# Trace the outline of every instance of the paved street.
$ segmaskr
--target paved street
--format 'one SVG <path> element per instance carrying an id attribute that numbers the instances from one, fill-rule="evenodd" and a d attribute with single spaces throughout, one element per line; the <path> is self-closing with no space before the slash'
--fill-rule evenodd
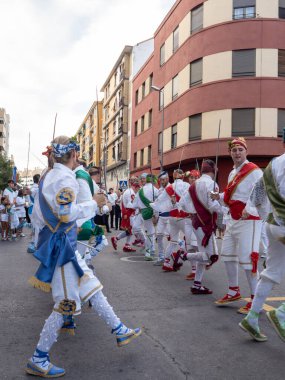
<path id="1" fill-rule="evenodd" d="M 97 274 L 104 286 L 104 292 L 122 320 L 130 327 L 145 326 L 144 334 L 125 348 L 116 348 L 115 339 L 103 322 L 86 305 L 81 316 L 77 317 L 76 337 L 61 335 L 51 352 L 51 358 L 54 363 L 66 369 L 66 379 L 126 380 L 149 379 L 155 380 L 206 379 L 259 379 L 270 380 L 283 378 L 285 346 L 277 336 L 263 314 L 261 320 L 261 327 L 268 337 L 268 343 L 258 343 L 251 340 L 238 326 L 241 316 L 235 312 L 242 302 L 223 308 L 218 308 L 213 304 L 216 298 L 224 295 L 226 289 L 224 267 L 220 262 L 207 272 L 205 278 L 205 285 L 214 290 L 214 294 L 210 296 L 192 296 L 189 290 L 190 282 L 183 280 L 191 265 L 187 262 L 178 273 L 163 273 L 161 269 L 143 260 L 139 253 L 134 253 L 129 260 L 120 260 L 130 255 L 115 252 L 109 248 L 93 261 L 96 266 Z M 26 359 L 32 354 L 45 318 L 49 315 L 52 307 L 51 296 L 30 287 L 27 281 L 37 267 L 37 263 L 33 257 L 26 253 L 27 237 L 18 242 L 0 242 L 0 273 L 1 277 L 0 300 L 1 324 L 0 355 L 1 380 L 27 379 L 24 370 Z M 284 283 L 270 296 L 275 297 L 285 297 Z M 243 294 L 247 295 L 244 276 L 241 272 L 241 286 Z M 273 306 L 280 304 L 274 300 L 266 303 Z"/>

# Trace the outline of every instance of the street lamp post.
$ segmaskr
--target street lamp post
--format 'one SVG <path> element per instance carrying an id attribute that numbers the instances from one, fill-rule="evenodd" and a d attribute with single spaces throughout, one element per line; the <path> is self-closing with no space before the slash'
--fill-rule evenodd
<path id="1" fill-rule="evenodd" d="M 156 86 L 152 85 L 151 88 L 151 90 L 159 92 L 159 106 L 161 103 L 162 107 L 162 110 L 161 108 L 162 113 L 162 117 L 161 132 L 161 143 L 160 162 L 160 168 L 162 172 L 163 170 L 163 151 L 164 129 L 164 88 L 160 88 Z"/>

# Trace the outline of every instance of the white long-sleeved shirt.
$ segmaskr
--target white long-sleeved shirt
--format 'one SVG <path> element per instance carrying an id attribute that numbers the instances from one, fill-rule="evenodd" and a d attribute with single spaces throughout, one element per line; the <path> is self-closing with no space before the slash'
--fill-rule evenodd
<path id="1" fill-rule="evenodd" d="M 237 186 L 231 198 L 231 200 L 238 200 L 246 204 L 248 200 L 255 183 L 262 177 L 263 173 L 261 169 L 257 169 L 255 170 L 254 170 L 245 177 Z M 233 169 L 230 173 L 228 179 L 228 184 L 232 181 L 236 174 L 238 174 L 242 167 L 250 161 L 246 160 L 245 162 L 238 167 Z M 258 213 L 256 208 L 254 207 L 250 207 L 248 211 L 250 215 L 258 216 Z M 224 193 L 221 193 L 220 196 L 221 202 L 225 205 L 223 201 L 224 197 Z"/>
<path id="2" fill-rule="evenodd" d="M 272 207 L 267 195 L 265 187 L 263 180 L 259 180 L 255 185 L 250 196 L 245 208 L 248 213 L 255 207 L 257 208 L 259 215 L 261 219 L 266 220 L 268 216 L 272 211 L 274 218 L 279 225 L 284 226 L 284 221 L 278 218 L 277 214 Z M 278 191 L 281 197 L 285 199 L 285 153 L 272 161 L 272 171 Z"/>
<path id="3" fill-rule="evenodd" d="M 202 174 L 202 176 L 198 179 L 195 182 L 197 196 L 200 202 L 212 213 L 216 212 L 218 213 L 222 213 L 223 209 L 221 205 L 218 201 L 213 201 L 210 197 L 210 193 L 215 188 L 218 192 L 218 185 L 214 183 L 213 179 L 207 174 Z M 190 194 L 189 190 L 187 190 L 182 197 L 178 203 L 178 207 L 189 213 L 196 213 L 196 210 Z"/>
<path id="4" fill-rule="evenodd" d="M 126 189 L 121 197 L 121 202 L 125 208 L 134 208 L 133 203 L 133 201 L 135 197 L 135 193 L 133 189 L 131 188 L 127 188 L 129 189 Z"/>
<path id="5" fill-rule="evenodd" d="M 152 202 L 157 198 L 159 192 L 157 188 L 154 187 L 152 183 L 146 183 L 143 187 L 144 194 L 146 198 Z M 133 202 L 133 207 L 141 209 L 146 208 L 146 207 L 139 197 L 139 193 L 137 193 Z"/>
<path id="6" fill-rule="evenodd" d="M 74 194 L 74 199 L 70 204 L 69 211 L 67 215 L 68 221 L 75 221 L 78 219 L 90 219 L 94 216 L 97 205 L 95 201 L 91 199 L 83 202 L 84 203 L 77 203 L 77 198 L 79 190 L 79 185 L 76 180 L 75 173 L 70 169 L 64 165 L 55 162 L 53 169 L 48 172 L 44 178 L 43 189 L 42 189 L 44 197 L 54 213 L 60 219 L 61 215 L 60 210 L 60 205 L 57 200 L 57 195 L 58 195 L 66 190 Z M 41 229 L 46 225 L 40 207 L 38 195 L 35 200 L 33 212 L 33 222 Z"/>

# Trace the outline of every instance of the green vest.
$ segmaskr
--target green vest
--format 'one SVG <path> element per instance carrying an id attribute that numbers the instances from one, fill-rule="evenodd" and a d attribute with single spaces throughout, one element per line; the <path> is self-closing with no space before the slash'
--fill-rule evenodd
<path id="1" fill-rule="evenodd" d="M 94 188 L 92 179 L 90 175 L 85 171 L 81 169 L 75 172 L 76 176 L 76 179 L 83 179 L 88 183 L 92 196 L 94 195 Z"/>
<path id="2" fill-rule="evenodd" d="M 277 215 L 279 219 L 283 221 L 285 225 L 285 200 L 280 194 L 278 190 L 272 170 L 272 162 L 270 162 L 268 166 L 266 168 L 263 175 L 263 178 L 267 194 L 268 197 L 275 214 Z M 278 225 L 274 218 L 273 213 L 270 213 L 268 218 L 267 221 L 268 223 Z"/>
<path id="3" fill-rule="evenodd" d="M 148 220 L 152 218 L 153 214 L 153 210 L 150 206 L 150 202 L 151 203 L 149 199 L 145 197 L 144 193 L 143 188 L 141 188 L 138 193 L 139 193 L 140 201 L 141 199 L 142 203 L 147 207 L 143 209 L 141 209 L 141 213 L 144 220 Z"/>

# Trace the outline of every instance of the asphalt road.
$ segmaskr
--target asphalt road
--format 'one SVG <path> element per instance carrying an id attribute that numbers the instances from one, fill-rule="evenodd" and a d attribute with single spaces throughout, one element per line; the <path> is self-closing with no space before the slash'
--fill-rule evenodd
<path id="1" fill-rule="evenodd" d="M 213 380 L 282 379 L 284 375 L 285 346 L 268 323 L 264 314 L 260 317 L 262 330 L 268 336 L 268 343 L 255 343 L 237 326 L 242 317 L 235 311 L 244 303 L 238 302 L 230 306 L 219 308 L 214 305 L 215 299 L 224 295 L 226 290 L 225 273 L 223 263 L 219 262 L 205 274 L 205 285 L 214 290 L 213 295 L 202 296 L 190 295 L 190 282 L 183 279 L 191 267 L 187 262 L 178 273 L 163 273 L 161 269 L 143 260 L 140 252 L 131 255 L 115 252 L 110 246 L 94 260 L 97 274 L 104 286 L 103 291 L 124 323 L 131 327 L 144 326 L 144 334 L 123 349 L 116 346 L 115 339 L 103 321 L 85 305 L 81 316 L 77 317 L 76 337 L 61 335 L 51 351 L 52 363 L 65 368 L 66 372 L 65 378 L 71 380 L 114 380 L 131 380 L 150 379 L 154 380 L 207 379 Z M 0 274 L 1 278 L 0 299 L 1 326 L 0 343 L 0 380 L 27 379 L 24 370 L 27 359 L 33 352 L 45 319 L 50 313 L 53 307 L 51 296 L 30 287 L 27 280 L 36 270 L 38 265 L 35 259 L 26 252 L 28 237 L 18 242 L 0 242 Z M 285 297 L 284 283 L 273 292 L 272 297 Z M 240 273 L 241 288 L 244 296 L 248 296 L 244 274 Z M 266 303 L 272 306 L 280 305 L 277 299 Z M 127 257 L 131 259 L 121 260 Z"/>

